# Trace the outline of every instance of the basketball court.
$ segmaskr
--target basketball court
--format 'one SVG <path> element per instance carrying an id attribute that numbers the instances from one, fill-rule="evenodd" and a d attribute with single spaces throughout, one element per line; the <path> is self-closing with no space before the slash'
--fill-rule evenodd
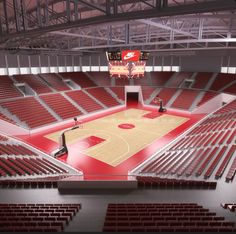
<path id="1" fill-rule="evenodd" d="M 162 137 L 171 131 L 185 123 L 189 118 L 161 113 L 133 108 L 130 109 L 124 110 L 107 116 L 99 118 L 83 124 L 83 128 L 70 131 L 65 134 L 67 145 L 70 154 L 70 148 L 76 148 L 78 152 L 93 158 L 109 165 L 115 167 L 128 159 L 141 150 L 148 146 L 154 141 Z M 59 144 L 59 139 L 62 131 L 57 131 L 44 136 L 45 137 Z"/>

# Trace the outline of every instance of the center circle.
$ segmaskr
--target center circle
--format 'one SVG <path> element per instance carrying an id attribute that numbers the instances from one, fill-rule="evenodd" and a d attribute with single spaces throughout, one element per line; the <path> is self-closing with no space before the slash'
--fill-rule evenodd
<path id="1" fill-rule="evenodd" d="M 128 123 L 124 123 L 117 126 L 120 128 L 125 129 L 131 129 L 135 127 L 135 125 L 133 124 Z"/>

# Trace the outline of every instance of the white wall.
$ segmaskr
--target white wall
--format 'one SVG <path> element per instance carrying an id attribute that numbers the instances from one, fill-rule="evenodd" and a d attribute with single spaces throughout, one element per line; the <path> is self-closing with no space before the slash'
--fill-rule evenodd
<path id="1" fill-rule="evenodd" d="M 226 94 L 222 93 L 213 98 L 204 104 L 193 110 L 195 111 L 191 112 L 194 114 L 201 114 L 203 113 L 207 114 L 212 112 L 221 107 L 223 102 L 228 103 L 235 99 L 235 96 L 233 95 Z"/>

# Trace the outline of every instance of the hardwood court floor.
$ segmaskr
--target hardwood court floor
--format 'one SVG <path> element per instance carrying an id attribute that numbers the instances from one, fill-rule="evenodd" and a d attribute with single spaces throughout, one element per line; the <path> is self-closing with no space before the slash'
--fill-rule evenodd
<path id="1" fill-rule="evenodd" d="M 121 111 L 83 124 L 83 128 L 70 131 L 65 134 L 68 147 L 71 145 L 78 148 L 78 152 L 101 161 L 114 167 L 123 162 L 153 142 L 184 123 L 189 120 L 189 118 L 166 114 L 158 115 L 153 118 L 144 117 L 145 115 L 150 113 L 150 111 L 132 108 L 130 109 Z M 58 131 L 45 136 L 47 138 L 56 142 L 58 142 L 62 131 Z M 99 140 L 91 145 L 91 143 L 91 137 L 95 137 Z"/>
<path id="2" fill-rule="evenodd" d="M 204 115 L 194 115 L 190 113 L 169 109 L 164 113 L 158 113 L 157 108 L 139 105 L 131 105 L 133 106 L 122 107 L 117 110 L 107 110 L 106 112 L 97 114 L 83 119 L 84 127 L 84 133 L 79 129 L 77 133 L 75 131 L 76 137 L 67 136 L 68 146 L 69 153 L 57 158 L 61 161 L 75 168 L 83 171 L 85 179 L 108 178 L 113 179 L 127 176 L 128 172 L 133 169 L 146 160 L 163 147 L 175 139 L 181 134 L 198 121 L 204 117 Z M 92 126 L 101 121 L 100 125 L 106 128 L 116 129 L 119 132 L 126 136 L 127 139 L 132 139 L 135 146 L 136 142 L 145 142 L 146 146 L 139 146 L 141 150 L 137 149 L 135 154 L 130 153 L 127 159 L 119 162 L 120 158 L 113 162 L 117 164 L 117 166 L 113 166 L 101 160 L 96 158 L 98 155 L 103 156 L 100 152 L 103 145 L 108 144 L 110 135 L 115 139 L 114 133 L 109 135 L 100 129 L 100 131 Z M 16 137 L 49 154 L 59 148 L 58 139 L 59 133 L 74 126 L 73 118 L 71 122 L 55 127 L 49 127 L 37 133 L 26 135 L 17 135 Z M 165 125 L 162 123 L 172 116 L 184 118 L 188 120 L 177 126 L 170 129 L 166 129 L 161 134 L 160 130 Z M 120 123 L 130 123 L 131 119 L 136 128 L 130 129 L 121 129 L 117 127 Z M 112 151 L 117 150 L 118 152 L 119 144 L 115 142 L 110 150 Z M 141 118 L 141 114 L 149 113 L 149 119 Z M 127 145 L 123 148 L 119 149 L 121 153 L 127 151 Z M 145 137 L 150 139 L 149 143 L 143 140 L 144 134 L 145 132 Z M 97 148 L 97 154 L 92 156 L 93 149 Z M 129 116 L 124 117 L 124 113 L 130 113 Z M 169 126 L 175 124 L 169 121 Z M 91 134 L 97 136 L 97 138 L 91 137 Z M 108 120 L 114 124 L 107 124 Z M 129 136 L 130 132 L 133 132 L 132 136 Z M 123 118 L 122 121 L 117 117 Z M 115 116 L 118 118 L 117 120 L 113 117 Z M 102 141 L 103 137 L 106 141 Z M 161 117 L 166 115 L 166 118 Z M 87 155 L 88 152 L 92 155 Z M 48 139 L 49 136 L 53 138 Z M 160 119 L 156 118 L 157 115 Z M 88 131 L 89 126 L 91 129 Z"/>

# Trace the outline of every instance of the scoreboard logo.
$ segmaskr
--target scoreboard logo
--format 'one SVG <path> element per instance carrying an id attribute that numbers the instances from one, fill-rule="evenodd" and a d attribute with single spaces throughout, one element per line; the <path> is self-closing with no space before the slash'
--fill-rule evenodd
<path id="1" fill-rule="evenodd" d="M 138 50 L 125 50 L 127 51 L 122 51 L 122 60 L 125 61 L 138 61 L 140 58 L 140 51 Z"/>

